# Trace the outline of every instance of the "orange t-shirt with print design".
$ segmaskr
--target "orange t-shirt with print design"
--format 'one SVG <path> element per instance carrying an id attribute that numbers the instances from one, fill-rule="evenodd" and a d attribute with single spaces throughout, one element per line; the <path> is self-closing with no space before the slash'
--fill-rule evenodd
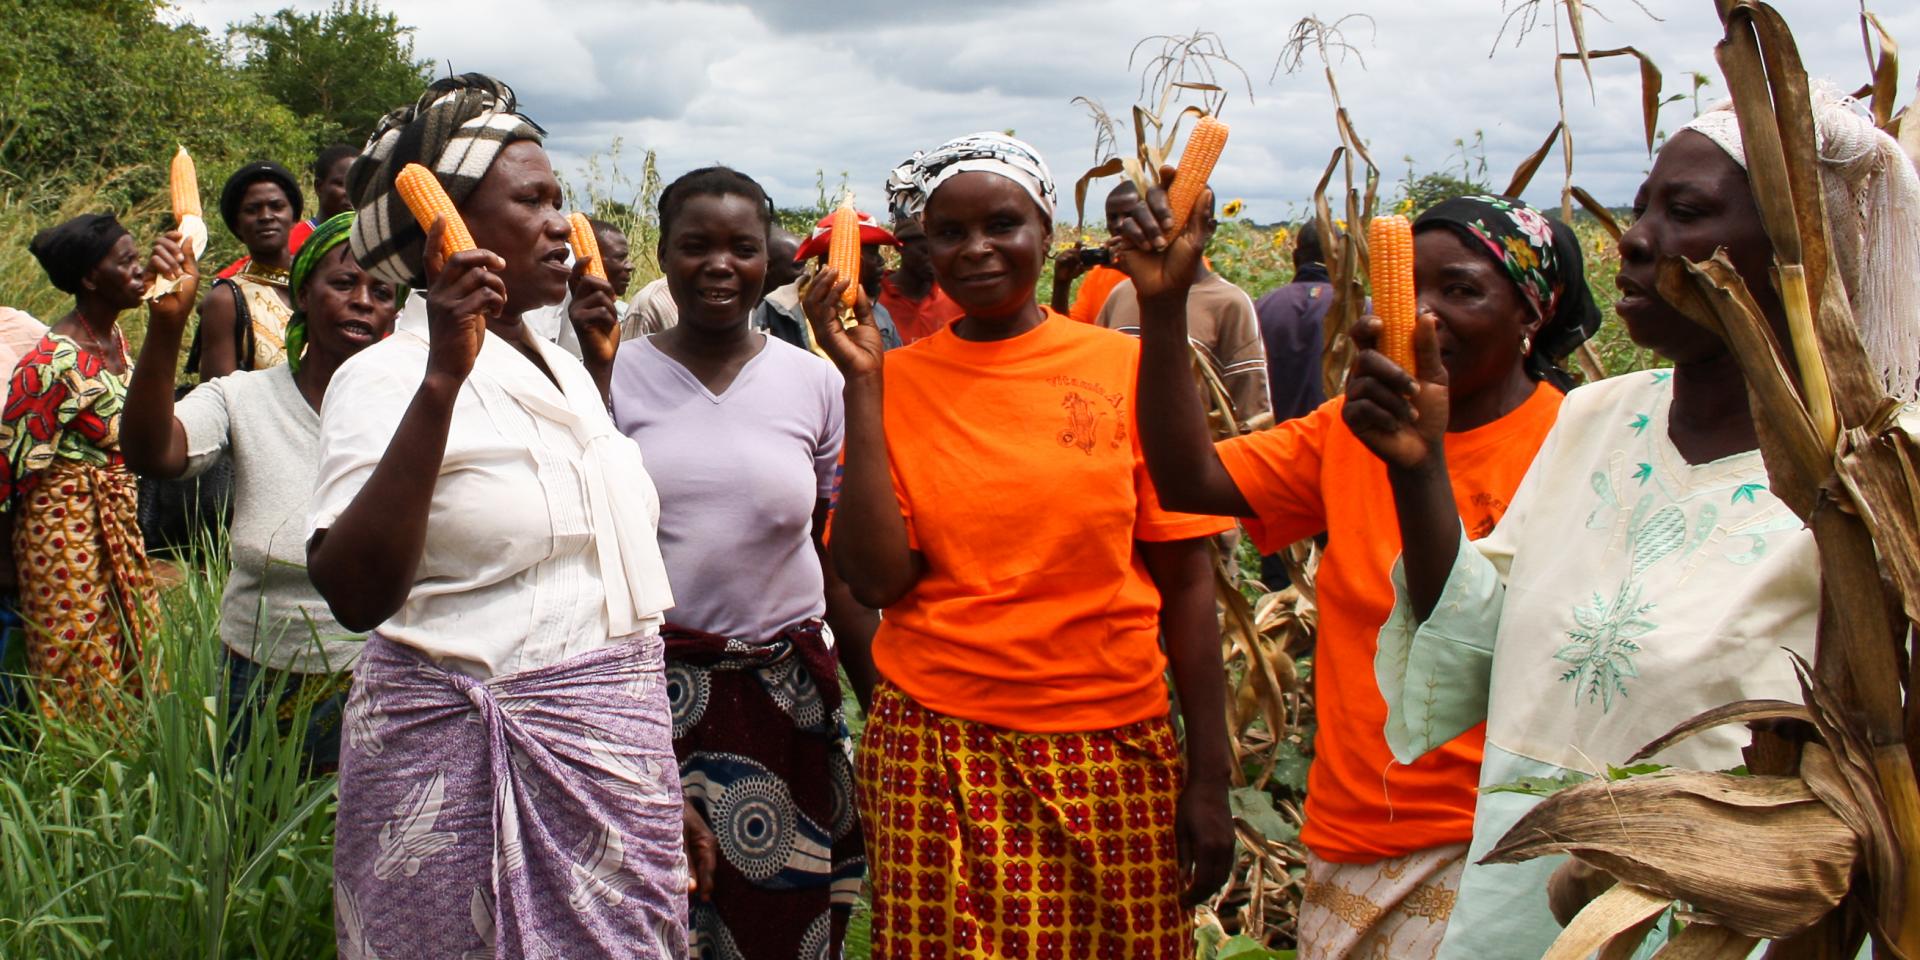
<path id="1" fill-rule="evenodd" d="M 1344 398 L 1334 398 L 1304 417 L 1216 445 L 1224 465 L 1256 516 L 1245 525 L 1263 554 L 1324 532 L 1329 538 L 1315 581 L 1319 620 L 1314 661 L 1315 707 L 1319 727 L 1309 774 L 1303 843 L 1321 859 L 1363 864 L 1470 839 L 1485 732 L 1482 724 L 1408 766 L 1395 763 L 1384 736 L 1387 708 L 1375 676 L 1377 637 L 1395 602 L 1391 571 L 1401 552 L 1397 514 L 1385 466 L 1347 427 L 1341 417 Z M 1494 422 L 1472 430 L 1445 434 L 1445 453 L 1458 509 L 1470 539 L 1491 533 L 1554 422 L 1564 395 L 1544 382 L 1518 408 Z"/>
<path id="2" fill-rule="evenodd" d="M 913 547 L 925 557 L 926 572 L 906 596 L 886 610 L 872 650 L 880 673 L 921 704 L 939 713 L 1017 730 L 1052 732 L 1110 729 L 1169 712 L 1159 638 L 1160 594 L 1146 571 L 1137 542 L 1202 538 L 1232 527 L 1225 519 L 1169 513 L 1160 508 L 1139 449 L 1132 400 L 1140 354 L 1138 340 L 1048 311 L 1039 327 L 1010 339 L 987 342 L 964 340 L 948 327 L 917 343 L 888 353 L 884 368 L 884 418 L 894 486 Z"/>

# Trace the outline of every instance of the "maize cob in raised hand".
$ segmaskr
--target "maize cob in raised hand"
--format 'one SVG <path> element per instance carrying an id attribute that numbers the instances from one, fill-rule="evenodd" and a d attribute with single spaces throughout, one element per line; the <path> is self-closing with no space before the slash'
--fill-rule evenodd
<path id="1" fill-rule="evenodd" d="M 597 240 L 591 223 L 586 214 L 576 211 L 569 215 L 569 242 L 576 258 L 586 262 L 586 274 L 604 280 L 607 276 Z"/>
<path id="2" fill-rule="evenodd" d="M 170 191 L 172 210 L 178 228 L 182 235 L 183 252 L 190 257 L 197 257 L 205 248 L 207 237 L 200 197 L 195 163 L 182 144 L 172 159 L 170 166 Z"/>
<path id="3" fill-rule="evenodd" d="M 1230 127 L 1211 116 L 1203 116 L 1196 123 L 1185 145 L 1175 177 L 1167 192 L 1167 199 L 1173 220 L 1173 234 L 1178 235 L 1190 218 L 1194 205 L 1205 188 L 1227 140 Z"/>
<path id="4" fill-rule="evenodd" d="M 444 217 L 445 222 L 442 249 L 448 256 L 476 248 L 471 235 L 450 198 L 433 173 L 421 165 L 409 163 L 402 168 L 395 180 L 396 191 L 424 230 L 430 230 L 435 219 Z"/>
<path id="5" fill-rule="evenodd" d="M 1367 235 L 1369 262 L 1375 313 L 1383 321 L 1378 350 L 1410 374 L 1416 373 L 1413 343 L 1417 312 L 1417 303 L 1414 286 L 1413 242 L 1410 222 L 1403 215 L 1375 216 L 1368 223 Z"/>
<path id="6" fill-rule="evenodd" d="M 861 250 L 859 216 L 848 197 L 834 212 L 830 228 L 828 266 L 837 271 L 839 277 L 847 281 L 847 286 L 841 298 L 843 306 L 851 308 L 856 301 L 860 282 Z"/>

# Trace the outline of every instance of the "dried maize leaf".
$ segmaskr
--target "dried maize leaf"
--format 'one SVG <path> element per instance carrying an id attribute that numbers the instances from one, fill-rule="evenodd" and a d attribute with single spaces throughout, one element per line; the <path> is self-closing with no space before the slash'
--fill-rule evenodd
<path id="1" fill-rule="evenodd" d="M 1741 960 L 1748 955 L 1761 938 L 1756 936 L 1741 934 L 1710 923 L 1696 921 L 1689 924 L 1654 955 L 1655 960 Z"/>
<path id="2" fill-rule="evenodd" d="M 1859 851 L 1855 834 L 1799 779 L 1672 771 L 1618 781 L 1594 780 L 1559 791 L 1523 816 L 1481 863 L 1511 863 L 1564 852 L 1656 895 L 1689 902 L 1701 916 L 1739 932 L 1770 939 L 1791 936 L 1812 925 L 1845 897 Z"/>
<path id="3" fill-rule="evenodd" d="M 1621 882 L 1608 889 L 1582 909 L 1555 940 L 1541 960 L 1582 960 L 1607 947 L 1668 907 L 1672 900 Z"/>
<path id="4" fill-rule="evenodd" d="M 1508 186 L 1502 195 L 1518 197 L 1526 190 L 1563 130 L 1564 124 L 1557 123 L 1545 140 L 1533 153 L 1524 158 L 1513 174 Z"/>
<path id="5" fill-rule="evenodd" d="M 1629 764 L 1639 763 L 1701 732 L 1731 723 L 1746 723 L 1766 720 L 1795 719 L 1813 724 L 1813 717 L 1805 706 L 1782 700 L 1756 699 L 1739 701 L 1706 711 L 1681 723 L 1665 734 L 1641 748 L 1628 760 Z"/>
<path id="6" fill-rule="evenodd" d="M 1075 184 L 1074 192 L 1077 221 L 1077 230 L 1084 230 L 1086 197 L 1090 185 L 1093 180 L 1124 173 L 1126 169 L 1124 161 L 1118 157 L 1114 157 L 1084 172 Z"/>
<path id="7" fill-rule="evenodd" d="M 1862 38 L 1872 69 L 1872 80 L 1868 87 L 1875 124 L 1884 130 L 1888 127 L 1893 116 L 1899 67 L 1898 45 L 1876 15 L 1863 9 L 1860 15 Z M 1878 52 L 1875 57 L 1876 39 Z"/>

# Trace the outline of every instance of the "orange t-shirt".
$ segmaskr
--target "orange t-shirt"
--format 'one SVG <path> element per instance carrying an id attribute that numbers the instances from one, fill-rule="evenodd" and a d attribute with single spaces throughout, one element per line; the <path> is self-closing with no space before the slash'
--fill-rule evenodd
<path id="1" fill-rule="evenodd" d="M 1108 297 L 1117 286 L 1128 279 L 1127 274 L 1116 268 L 1096 264 L 1083 276 L 1078 293 L 1070 305 L 1069 316 L 1084 323 L 1095 324 Z"/>
<path id="2" fill-rule="evenodd" d="M 1232 527 L 1225 519 L 1168 513 L 1160 508 L 1142 460 L 1131 401 L 1140 354 L 1138 341 L 1117 332 L 1072 322 L 1051 309 L 1039 327 L 1011 339 L 989 342 L 963 340 L 947 326 L 917 344 L 888 353 L 884 369 L 884 417 L 894 487 L 913 547 L 924 555 L 926 572 L 905 597 L 887 609 L 872 647 L 878 671 L 915 700 L 938 713 L 1016 730 L 1050 732 L 1104 730 L 1167 714 L 1166 661 L 1159 644 L 1160 597 L 1135 542 L 1202 538 Z"/>
<path id="3" fill-rule="evenodd" d="M 935 283 L 926 297 L 919 300 L 910 299 L 895 285 L 890 274 L 882 278 L 879 302 L 889 313 L 904 346 L 923 339 L 964 316 L 964 310 Z"/>
<path id="4" fill-rule="evenodd" d="M 1334 398 L 1307 415 L 1264 431 L 1222 442 L 1217 448 L 1229 474 L 1258 517 L 1246 526 L 1262 553 L 1325 532 L 1329 539 L 1316 578 L 1319 624 L 1313 675 L 1319 731 L 1309 775 L 1303 843 L 1320 858 L 1336 862 L 1371 862 L 1471 839 L 1485 729 L 1482 724 L 1408 766 L 1395 763 L 1383 734 L 1388 710 L 1375 677 L 1377 637 L 1395 602 L 1390 573 L 1401 549 L 1396 509 L 1385 467 L 1343 423 L 1343 398 Z M 1491 533 L 1555 420 L 1564 395 L 1544 382 L 1523 405 L 1499 420 L 1473 430 L 1446 434 L 1445 451 L 1456 501 L 1469 537 L 1477 539 Z"/>

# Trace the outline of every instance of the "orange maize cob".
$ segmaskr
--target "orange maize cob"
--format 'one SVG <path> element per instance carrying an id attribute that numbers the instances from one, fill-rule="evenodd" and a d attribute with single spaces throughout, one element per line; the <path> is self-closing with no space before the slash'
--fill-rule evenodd
<path id="1" fill-rule="evenodd" d="M 1173 219 L 1173 233 L 1177 235 L 1187 223 L 1196 202 L 1205 188 L 1229 135 L 1229 126 L 1211 116 L 1204 116 L 1196 123 L 1185 145 L 1175 177 L 1167 192 L 1167 199 Z"/>
<path id="2" fill-rule="evenodd" d="M 586 261 L 586 274 L 603 280 L 607 278 L 597 240 L 591 222 L 585 213 L 575 211 L 568 216 L 570 229 L 569 242 L 576 258 Z"/>
<path id="3" fill-rule="evenodd" d="M 1410 374 L 1416 373 L 1413 342 L 1418 307 L 1414 285 L 1413 243 L 1411 225 L 1406 217 L 1398 215 L 1373 217 L 1369 222 L 1367 236 L 1375 313 L 1383 322 L 1379 343 L 1379 351 Z"/>
<path id="4" fill-rule="evenodd" d="M 467 228 L 451 200 L 433 173 L 421 165 L 410 163 L 405 165 L 396 177 L 396 190 L 424 230 L 430 230 L 435 219 L 445 217 L 443 251 L 450 256 L 476 247 Z"/>
<path id="5" fill-rule="evenodd" d="M 858 214 L 848 201 L 833 212 L 830 228 L 828 266 L 836 270 L 839 276 L 847 281 L 848 285 L 841 298 L 843 306 L 850 307 L 856 302 L 860 282 L 861 246 Z"/>
<path id="6" fill-rule="evenodd" d="M 187 216 L 203 216 L 194 161 L 182 145 L 172 160 L 170 170 L 170 186 L 172 210 L 177 224 Z"/>

